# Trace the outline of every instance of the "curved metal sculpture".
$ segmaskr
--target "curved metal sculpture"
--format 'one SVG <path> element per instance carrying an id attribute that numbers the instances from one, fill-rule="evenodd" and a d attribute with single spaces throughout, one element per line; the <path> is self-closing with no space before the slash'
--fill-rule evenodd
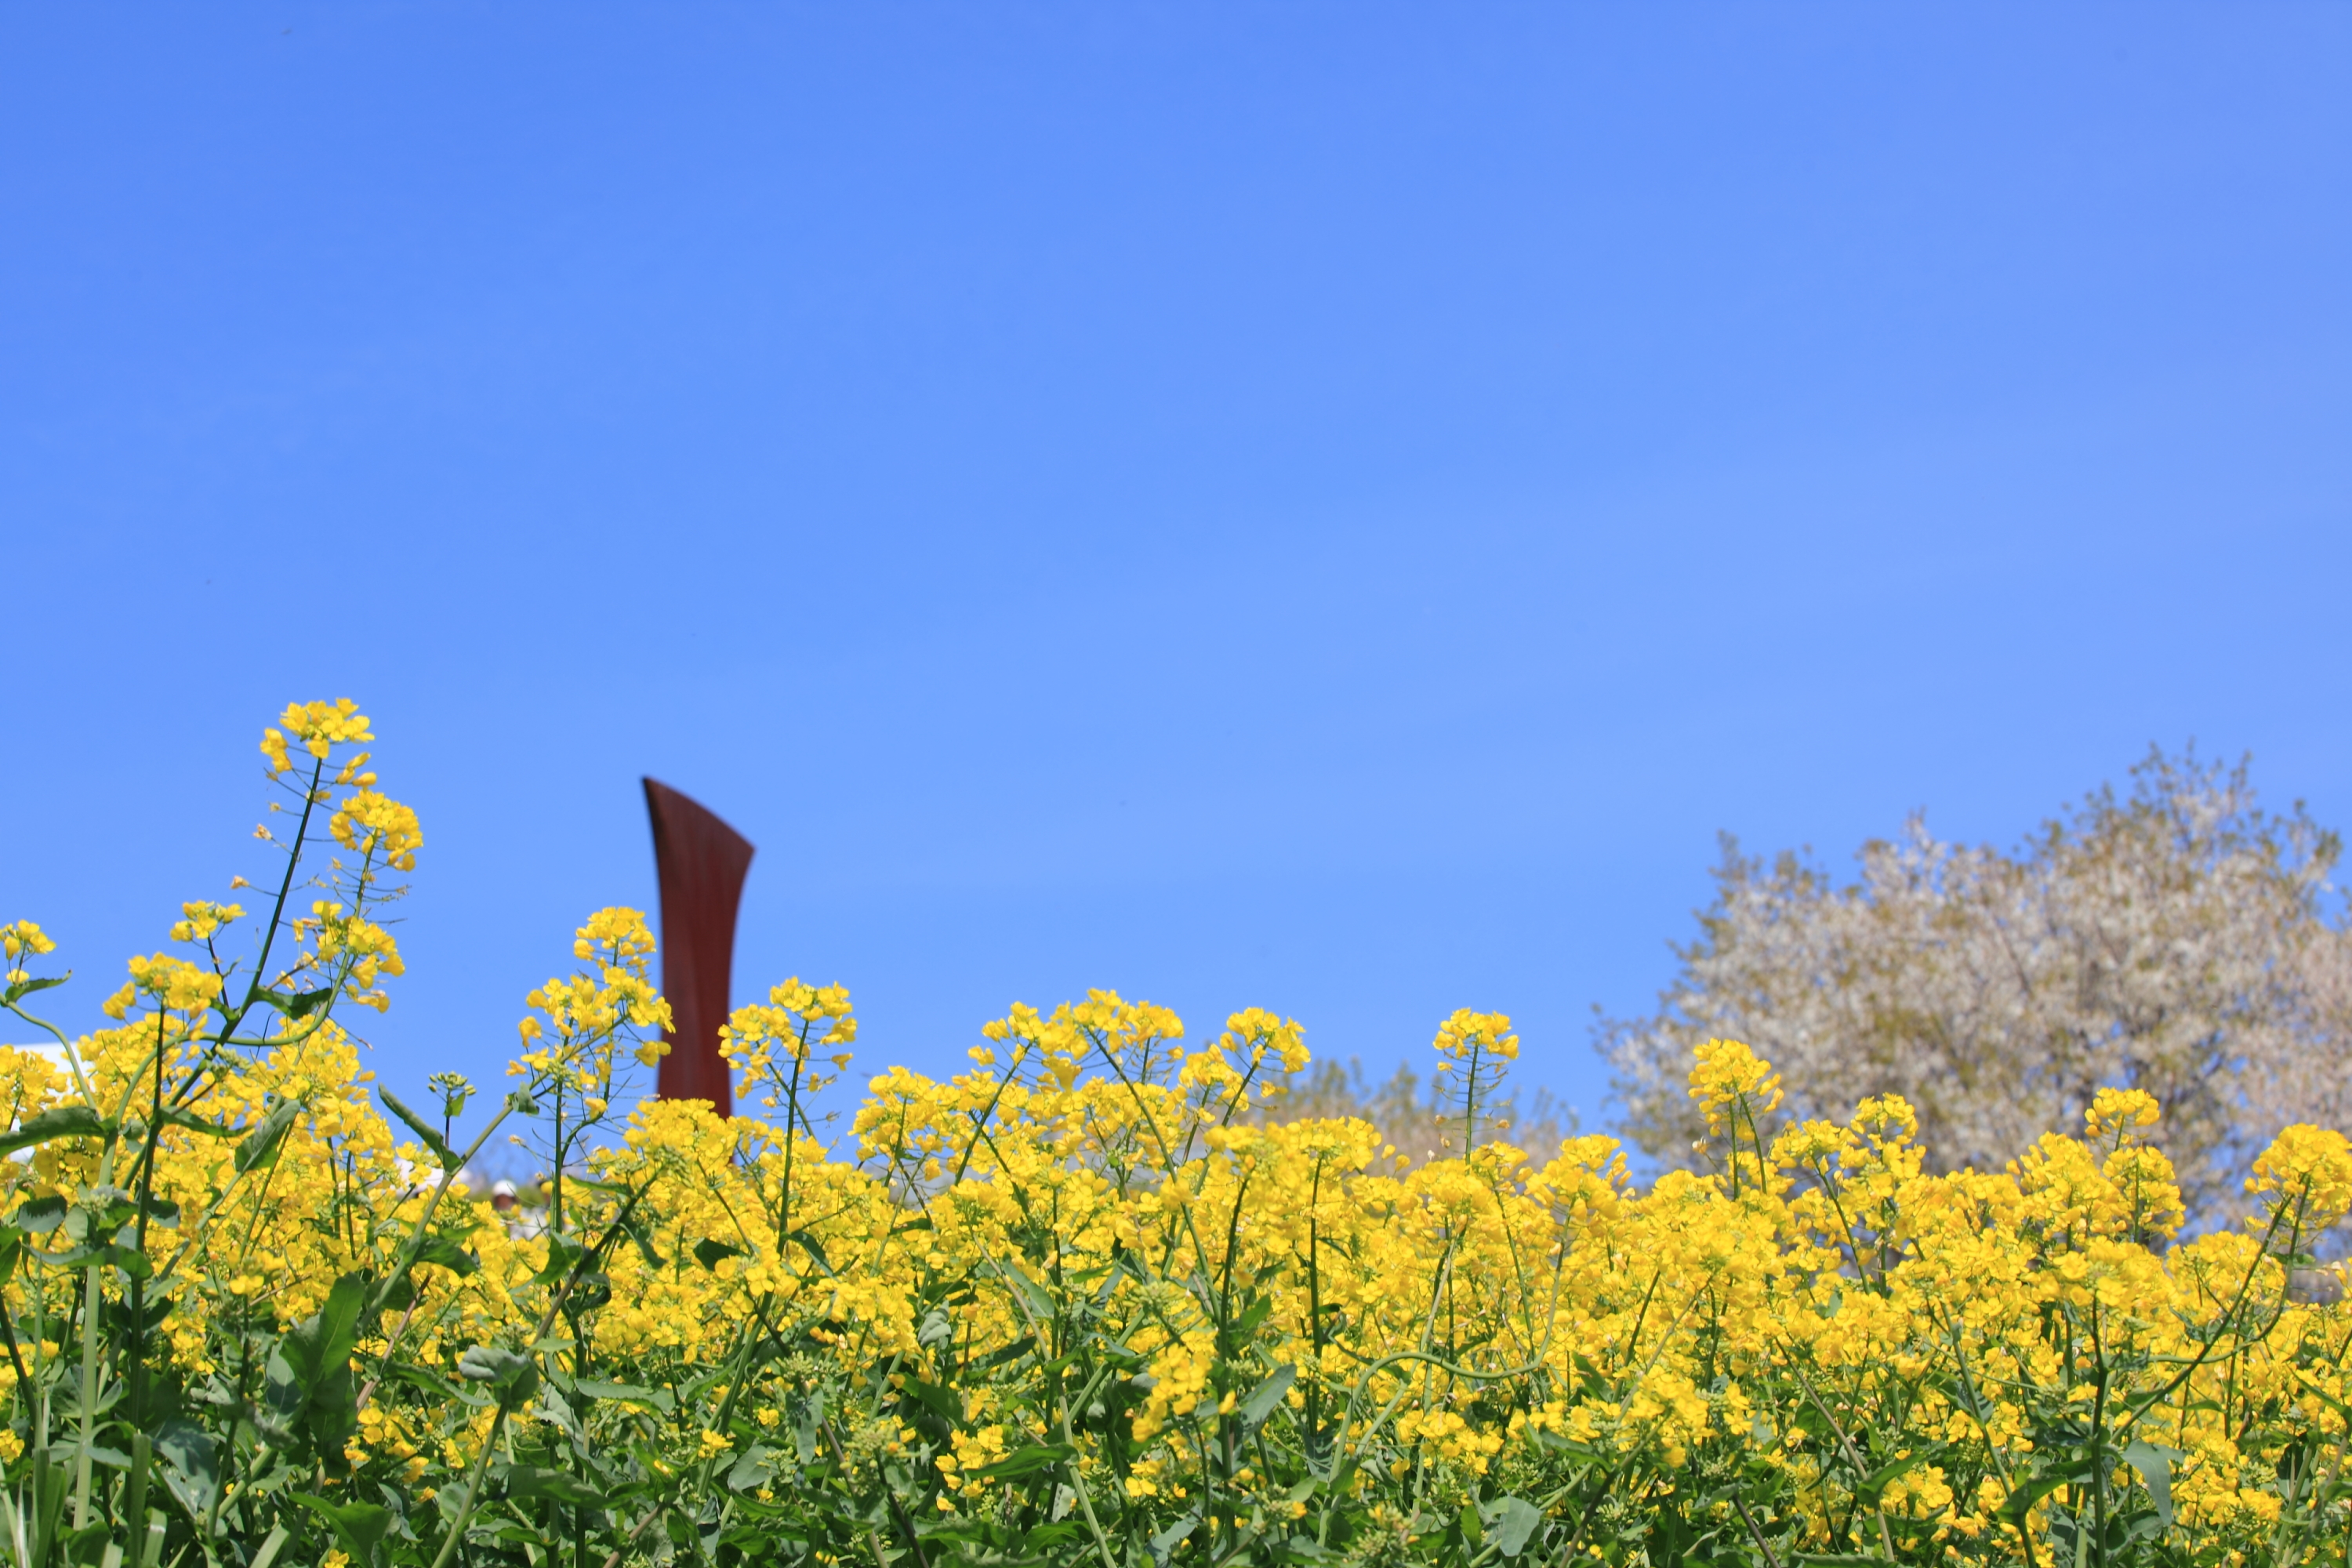
<path id="1" fill-rule="evenodd" d="M 658 1068 L 656 1093 L 660 1098 L 709 1100 L 721 1117 L 731 1114 L 731 1079 L 719 1048 L 719 1034 L 730 1008 L 732 948 L 740 893 L 754 851 L 751 845 L 708 808 L 676 790 L 646 776 L 643 781 L 653 832 L 660 896 L 662 990 L 673 1011 L 670 1048 Z"/>

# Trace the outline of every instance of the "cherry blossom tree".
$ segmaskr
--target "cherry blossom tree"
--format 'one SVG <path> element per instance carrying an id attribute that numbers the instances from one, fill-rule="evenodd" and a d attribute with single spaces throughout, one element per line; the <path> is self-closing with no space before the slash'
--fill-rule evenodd
<path id="1" fill-rule="evenodd" d="M 1939 841 L 1915 815 L 1899 838 L 1863 846 L 1856 881 L 1843 886 L 1807 855 L 1748 858 L 1728 836 L 1696 939 L 1676 948 L 1681 969 L 1651 1016 L 1599 1021 L 1596 1043 L 1613 1066 L 1628 1137 L 1664 1164 L 1705 1166 L 1704 1121 L 1684 1089 L 1692 1049 L 1712 1037 L 1743 1038 L 1781 1071 L 1789 1117 L 1844 1119 L 1864 1096 L 1899 1092 L 1918 1110 L 1920 1140 L 1944 1165 L 2000 1169 L 2045 1131 L 2080 1131 L 2082 1112 L 2102 1085 L 2147 1089 L 2166 1109 L 2157 1140 L 2176 1163 L 2192 1211 L 2230 1207 L 2246 1159 L 2286 1122 L 2344 1125 L 2352 1108 L 2352 944 L 2328 879 L 2341 845 L 2296 805 L 2283 816 L 2258 808 L 2244 762 L 2232 767 L 2152 749 L 2122 794 L 2103 786 L 2010 852 Z"/>

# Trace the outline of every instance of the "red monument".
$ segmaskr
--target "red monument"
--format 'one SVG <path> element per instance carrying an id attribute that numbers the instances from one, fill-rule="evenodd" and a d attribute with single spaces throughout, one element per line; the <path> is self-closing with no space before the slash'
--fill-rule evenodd
<path id="1" fill-rule="evenodd" d="M 659 888 L 662 991 L 674 1014 L 669 1053 L 659 1065 L 656 1092 L 661 1098 L 709 1100 L 721 1116 L 731 1114 L 731 1078 L 719 1049 L 719 1032 L 729 1016 L 733 940 L 741 889 L 754 852 L 752 846 L 716 815 L 687 795 L 646 776 L 643 782 L 652 826 Z"/>

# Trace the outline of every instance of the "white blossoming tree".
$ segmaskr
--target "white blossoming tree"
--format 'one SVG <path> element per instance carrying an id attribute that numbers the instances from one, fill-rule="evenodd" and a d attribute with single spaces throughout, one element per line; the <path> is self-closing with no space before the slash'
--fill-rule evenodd
<path id="1" fill-rule="evenodd" d="M 2342 1125 L 2352 1104 L 2352 937 L 2330 910 L 2339 841 L 2296 807 L 2284 817 L 2258 809 L 2246 771 L 2152 750 L 2124 795 L 2104 786 L 2010 853 L 1938 841 L 1916 815 L 1898 841 L 1864 844 L 1856 881 L 1843 887 L 1806 857 L 1746 858 L 1727 835 L 1715 897 L 1654 1016 L 1599 1021 L 1596 1043 L 1613 1065 L 1628 1136 L 1664 1164 L 1705 1166 L 1704 1125 L 1683 1085 L 1693 1047 L 1712 1037 L 1741 1037 L 1780 1068 L 1789 1094 L 1783 1115 L 1844 1119 L 1864 1096 L 1899 1092 L 1919 1111 L 1921 1142 L 1948 1167 L 2000 1168 L 2045 1131 L 2079 1131 L 2082 1110 L 2103 1084 L 2147 1089 L 2166 1107 L 2158 1141 L 2177 1163 L 2192 1213 L 2228 1204 L 2246 1157 L 2287 1121 Z"/>

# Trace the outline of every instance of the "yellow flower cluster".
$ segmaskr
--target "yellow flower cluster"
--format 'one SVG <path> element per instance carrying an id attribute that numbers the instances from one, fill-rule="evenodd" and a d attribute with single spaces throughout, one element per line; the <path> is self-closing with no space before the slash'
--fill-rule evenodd
<path id="1" fill-rule="evenodd" d="M 208 942 L 226 925 L 243 917 L 245 910 L 236 904 L 221 904 L 206 900 L 196 900 L 183 904 L 183 918 L 171 928 L 172 940 L 184 942 Z"/>
<path id="2" fill-rule="evenodd" d="M 292 765 L 289 753 L 289 734 L 301 742 L 309 755 L 322 762 L 329 757 L 331 747 L 338 742 L 357 742 L 373 740 L 367 716 L 357 713 L 354 701 L 342 698 L 331 702 L 290 703 L 280 717 L 286 731 L 272 728 L 267 730 L 260 746 L 275 774 L 290 772 Z M 363 752 L 357 762 L 362 766 L 365 759 Z"/>
<path id="3" fill-rule="evenodd" d="M 641 910 L 614 907 L 598 912 L 574 932 L 573 952 L 595 965 L 593 972 L 551 979 L 525 998 L 539 1016 L 524 1017 L 517 1026 L 527 1049 L 510 1070 L 513 1074 L 557 1072 L 571 1086 L 590 1091 L 610 1089 L 615 1066 L 614 1051 L 622 1047 L 648 1066 L 667 1048 L 659 1036 L 671 1026 L 671 1011 L 649 979 L 649 958 L 655 943 Z"/>
<path id="4" fill-rule="evenodd" d="M 346 848 L 373 857 L 394 869 L 406 873 L 415 870 L 416 850 L 422 847 L 422 837 L 414 810 L 369 788 L 361 788 L 347 796 L 330 818 L 330 831 L 336 841 Z"/>
<path id="5" fill-rule="evenodd" d="M 1518 1037 L 1510 1032 L 1510 1019 L 1505 1014 L 1480 1014 L 1469 1009 L 1459 1009 L 1441 1026 L 1433 1045 L 1441 1057 L 1446 1063 L 1466 1061 L 1481 1052 L 1503 1061 L 1515 1060 L 1518 1053 Z"/>
<path id="6" fill-rule="evenodd" d="M 58 1451 L 132 1453 L 129 1410 L 263 1411 L 269 1439 L 172 1436 L 158 1491 L 174 1542 L 301 1537 L 305 1560 L 490 1561 L 515 1545 L 601 1562 L 722 1535 L 740 1560 L 908 1561 L 1437 1563 L 1481 1568 L 1538 1551 L 1545 1561 L 2338 1562 L 2352 1519 L 2352 1310 L 2314 1244 L 2352 1207 L 2352 1142 L 2296 1125 L 2252 1160 L 2244 1223 L 2182 1239 L 2183 1209 L 2147 1093 L 2097 1090 L 2074 1137 L 2044 1135 L 2003 1169 L 1931 1172 L 1905 1100 L 1867 1098 L 1844 1121 L 1785 1121 L 1772 1067 L 1738 1041 L 1709 1041 L 1689 1074 L 1712 1165 L 1636 1186 L 1615 1140 L 1596 1134 L 1531 1151 L 1482 1133 L 1479 1110 L 1520 1046 L 1505 1015 L 1461 1010 L 1437 1029 L 1462 1139 L 1453 1156 L 1407 1166 L 1366 1121 L 1276 1116 L 1280 1081 L 1309 1062 L 1297 1022 L 1250 1008 L 1196 1050 L 1171 1010 L 1101 990 L 1048 1012 L 1016 1004 L 945 1080 L 895 1067 L 872 1078 L 837 1143 L 814 1103 L 858 1034 L 847 991 L 790 980 L 731 1016 L 721 1038 L 751 1115 L 629 1096 L 668 1020 L 641 912 L 602 910 L 573 933 L 574 971 L 533 989 L 508 1094 L 466 1152 L 451 1147 L 471 1085 L 445 1074 L 437 1121 L 373 1089 L 354 1040 L 325 1013 L 402 971 L 368 885 L 346 879 L 298 926 L 317 991 L 271 991 L 265 1029 L 246 1021 L 212 947 L 236 907 L 187 903 L 173 935 L 202 956 L 138 958 L 109 1028 L 73 1042 L 66 1065 L 0 1048 L 0 1098 L 33 1153 L 0 1167 L 10 1222 L 4 1461 L 14 1483 Z M 548 1204 L 521 1219 L 468 1203 L 455 1175 L 499 1129 L 540 1141 Z M 394 866 L 416 835 L 345 763 L 339 844 Z M 367 727 L 349 705 L 309 704 L 283 720 L 324 771 Z M 0 927 L 12 968 L 51 950 L 37 926 Z M 338 1322 L 347 1367 L 297 1371 Z M 251 1468 L 205 1479 L 184 1468 L 209 1452 Z M 153 1333 L 99 1354 L 99 1334 L 152 1321 Z M 91 1496 L 130 1484 L 85 1465 Z"/>
<path id="7" fill-rule="evenodd" d="M 1755 1524 L 1801 1552 L 1864 1543 L 1925 1557 L 2005 1559 L 2064 1525 L 2074 1491 L 2038 1487 L 2055 1413 L 2082 1422 L 2103 1403 L 2127 1438 L 2166 1454 L 2175 1527 L 2229 1532 L 2275 1527 L 2292 1455 L 2344 1451 L 2343 1314 L 2290 1300 L 2282 1245 L 2334 1221 L 2352 1198 L 2352 1150 L 2338 1134 L 2293 1128 L 2255 1163 L 2256 1226 L 2161 1250 L 2179 1211 L 2142 1135 L 2155 1114 L 2145 1097 L 2101 1096 L 2080 1140 L 2047 1137 L 2005 1173 L 1926 1173 L 1901 1100 L 1867 1101 L 1849 1122 L 1781 1129 L 1737 1197 L 1727 1175 L 1674 1174 L 1635 1192 L 1612 1139 L 1579 1137 L 1540 1162 L 1503 1144 L 1397 1173 L 1365 1123 L 1238 1120 L 1256 1070 L 1305 1059 L 1294 1023 L 1237 1013 L 1218 1042 L 1147 1077 L 1181 1023 L 1105 992 L 1049 1016 L 1019 1008 L 985 1032 L 1004 1060 L 940 1083 L 898 1068 L 874 1079 L 845 1161 L 803 1129 L 685 1103 L 646 1103 L 601 1153 L 571 1228 L 584 1238 L 633 1192 L 635 1242 L 604 1255 L 597 1303 L 574 1319 L 582 1352 L 659 1405 L 677 1476 L 755 1465 L 815 1390 L 889 1389 L 875 1416 L 906 1426 L 930 1517 L 989 1519 L 1020 1507 L 1019 1455 L 1053 1452 L 1106 1511 L 1184 1509 L 1208 1495 L 1288 1519 L 1297 1477 L 1251 1455 L 1261 1430 L 1353 1466 L 1349 1496 L 1461 1500 L 1603 1466 L 1690 1491 L 1720 1455 L 1772 1480 Z M 429 1198 L 404 1172 L 419 1162 L 371 1108 L 352 1042 L 331 1026 L 216 1082 L 206 1114 L 248 1126 L 288 1100 L 305 1108 L 269 1180 L 243 1188 L 184 1258 L 159 1237 L 188 1313 L 169 1351 L 188 1375 L 216 1375 L 235 1351 L 210 1326 L 313 1313 L 339 1275 L 385 1268 Z M 429 1366 L 478 1343 L 531 1342 L 559 1241 L 478 1226 L 463 1237 L 478 1271 L 417 1270 L 415 1300 L 375 1328 Z M 355 1463 L 404 1487 L 456 1485 L 486 1454 L 487 1415 L 385 1384 L 352 1440 Z M 612 910 L 581 931 L 597 969 L 533 994 L 553 1038 L 587 1039 L 653 1009 L 631 986 L 643 923 Z M 730 1022 L 730 1050 L 751 1089 L 853 1029 L 845 994 L 789 982 Z M 1080 1430 L 1046 1350 L 1075 1333 L 1081 1310 L 1130 1365 L 1128 1396 Z M 232 1184 L 228 1144 L 177 1131 L 164 1140 L 155 1187 L 190 1211 Z M 1769 1068 L 1728 1045 L 1701 1058 L 1692 1090 L 1714 1110 L 1769 1100 Z M 149 1047 L 133 1028 L 78 1046 L 101 1096 L 129 1082 Z M 698 1369 L 732 1364 L 767 1324 L 807 1348 L 691 1397 Z M 71 1194 L 94 1179 L 87 1155 L 48 1147 L 20 1191 Z M 146 960 L 139 986 L 163 1006 L 196 1005 L 209 994 L 184 966 Z M 18 1114 L 70 1092 L 0 1055 L 0 1076 L 42 1085 Z M 1501 1024 L 1455 1017 L 1440 1042 L 1507 1038 Z M 66 1306 L 16 1284 L 19 1320 Z M 908 1390 L 953 1391 L 936 1409 Z"/>
<path id="8" fill-rule="evenodd" d="M 22 965 L 22 959 L 40 956 L 54 952 L 56 943 L 32 921 L 17 921 L 0 927 L 0 955 L 6 959 L 5 984 L 14 986 L 28 981 L 31 977 Z"/>
<path id="9" fill-rule="evenodd" d="M 844 1047 L 856 1041 L 856 1028 L 846 989 L 838 985 L 813 986 L 794 977 L 771 988 L 768 1004 L 735 1008 L 719 1032 L 721 1055 L 740 1075 L 742 1092 L 780 1082 L 779 1054 L 787 1065 L 780 1079 L 813 1093 L 814 1081 L 804 1077 L 814 1047 Z M 836 1052 L 832 1059 L 836 1069 L 848 1064 L 848 1055 Z"/>
<path id="10" fill-rule="evenodd" d="M 119 1020 L 126 1018 L 142 995 L 150 998 L 161 1011 L 186 1014 L 198 1013 L 209 1008 L 223 989 L 223 977 L 213 970 L 167 953 L 160 953 L 146 957 L 133 957 L 128 962 L 131 979 L 101 1005 L 107 1015 Z"/>

